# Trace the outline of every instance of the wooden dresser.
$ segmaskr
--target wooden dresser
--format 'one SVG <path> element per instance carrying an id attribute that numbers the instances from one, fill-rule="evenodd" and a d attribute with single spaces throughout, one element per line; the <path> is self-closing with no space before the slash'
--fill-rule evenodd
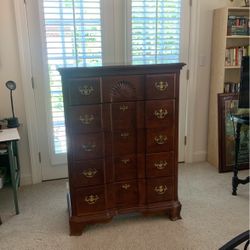
<path id="1" fill-rule="evenodd" d="M 184 64 L 174 64 L 127 66 L 111 66 L 88 68 L 65 68 L 59 69 L 62 77 L 68 152 L 68 161 L 70 192 L 68 199 L 70 214 L 70 227 L 71 235 L 80 235 L 85 225 L 111 220 L 114 215 L 132 212 L 140 212 L 144 214 L 167 213 L 172 221 L 180 218 L 181 205 L 178 199 L 178 114 L 179 92 L 179 73 Z"/>

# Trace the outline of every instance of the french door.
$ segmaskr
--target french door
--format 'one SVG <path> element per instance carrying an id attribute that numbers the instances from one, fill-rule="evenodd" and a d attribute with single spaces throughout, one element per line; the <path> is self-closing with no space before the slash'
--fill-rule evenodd
<path id="1" fill-rule="evenodd" d="M 128 23 L 131 18 L 131 0 L 124 1 L 122 0 L 70 0 L 66 1 L 50 0 L 26 0 L 26 5 L 27 23 L 29 32 L 32 75 L 33 75 L 34 93 L 36 102 L 37 118 L 39 128 L 37 129 L 40 155 L 42 180 L 54 179 L 67 177 L 66 142 L 63 120 L 63 113 L 62 100 L 59 92 L 61 91 L 59 75 L 50 63 L 50 61 L 57 60 L 62 67 L 81 66 L 94 66 L 90 64 L 96 63 L 100 65 L 111 64 L 123 64 L 131 62 L 131 27 Z M 184 161 L 184 157 L 185 147 L 184 142 L 186 123 L 187 66 L 181 71 L 180 81 L 179 134 L 179 161 Z M 180 28 L 179 33 L 180 33 L 179 60 L 188 64 L 189 30 L 190 10 L 189 1 L 181 0 Z M 77 37 L 82 31 L 82 26 L 73 19 L 74 30 L 64 31 L 61 38 L 55 37 L 51 40 L 51 35 L 62 34 L 60 30 L 51 30 L 50 22 L 53 22 L 54 14 L 59 16 L 54 22 L 58 25 L 60 21 L 70 22 L 72 15 L 75 19 L 78 14 L 86 25 L 84 32 L 90 36 L 84 38 L 88 42 L 94 41 L 89 48 L 78 42 Z M 59 8 L 52 4 L 56 2 L 65 2 L 70 5 L 75 4 L 81 4 L 85 1 L 86 9 L 90 9 L 91 18 L 88 19 L 81 7 L 73 6 L 76 11 L 68 13 L 69 19 L 60 17 Z M 82 55 L 81 60 L 74 53 L 72 60 L 64 61 L 62 57 L 67 57 L 68 50 L 72 51 L 72 47 L 66 42 L 70 40 L 74 48 Z M 65 41 L 65 46 L 60 47 L 57 39 Z M 47 52 L 51 49 L 55 55 L 50 57 Z M 44 2 L 47 2 L 47 15 L 44 11 Z M 87 57 L 88 51 L 93 52 L 89 58 Z M 90 24 L 92 22 L 96 24 L 94 29 Z M 99 13 L 97 8 L 100 8 L 100 21 L 98 18 Z M 101 62 L 98 55 L 101 50 Z M 91 19 L 96 14 L 95 20 Z M 57 58 L 59 50 L 60 58 Z"/>

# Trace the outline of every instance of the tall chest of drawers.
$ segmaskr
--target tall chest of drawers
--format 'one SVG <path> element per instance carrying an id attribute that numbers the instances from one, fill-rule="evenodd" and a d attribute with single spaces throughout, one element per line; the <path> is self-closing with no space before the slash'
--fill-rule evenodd
<path id="1" fill-rule="evenodd" d="M 178 199 L 178 114 L 179 92 L 179 74 L 184 63 L 172 64 L 125 66 L 110 66 L 87 68 L 59 68 L 62 78 L 68 153 L 68 163 L 70 191 L 68 197 L 68 201 L 70 213 L 70 235 L 80 235 L 87 224 L 97 223 L 109 221 L 114 215 L 132 212 L 140 212 L 144 214 L 167 213 L 172 221 L 180 218 L 181 205 Z"/>

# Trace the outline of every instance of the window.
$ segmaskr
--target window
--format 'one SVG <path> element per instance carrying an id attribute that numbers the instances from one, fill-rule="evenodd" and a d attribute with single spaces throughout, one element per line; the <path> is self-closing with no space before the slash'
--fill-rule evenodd
<path id="1" fill-rule="evenodd" d="M 132 14 L 131 23 L 131 55 L 133 64 L 142 64 L 165 63 L 173 63 L 179 61 L 180 49 L 180 22 L 181 0 L 131 0 L 131 16 Z"/>
<path id="2" fill-rule="evenodd" d="M 48 66 L 48 73 L 50 98 L 49 102 L 51 118 L 53 154 L 56 155 L 66 153 L 66 141 L 64 121 L 62 90 L 59 73 L 56 68 L 63 67 L 96 66 L 106 64 L 102 55 L 110 51 L 111 41 L 117 34 L 122 34 L 125 36 L 118 39 L 121 42 L 126 36 L 129 40 L 128 47 L 124 41 L 122 46 L 127 48 L 124 56 L 133 64 L 171 63 L 179 61 L 180 49 L 180 20 L 181 0 L 126 0 L 128 8 L 124 8 L 124 0 L 49 0 L 43 0 L 43 9 L 42 7 L 46 50 Z M 121 13 L 126 9 L 127 20 L 122 20 L 122 25 L 116 27 L 117 21 L 113 12 L 117 11 L 117 7 Z M 105 18 L 114 24 L 110 25 L 105 25 Z M 116 18 L 121 19 L 121 16 L 117 15 Z M 125 27 L 130 27 L 127 31 Z M 104 39 L 104 36 L 110 39 Z M 113 4 L 112 9 L 109 7 Z M 125 61 L 124 57 L 121 61 Z"/>
<path id="3" fill-rule="evenodd" d="M 48 67 L 48 74 L 50 90 L 50 100 L 52 131 L 52 141 L 54 154 L 66 153 L 66 142 L 63 105 L 62 88 L 59 73 L 56 68 L 65 67 L 92 66 L 102 65 L 101 17 L 100 12 L 100 0 L 44 0 L 43 3 L 44 28 Z"/>

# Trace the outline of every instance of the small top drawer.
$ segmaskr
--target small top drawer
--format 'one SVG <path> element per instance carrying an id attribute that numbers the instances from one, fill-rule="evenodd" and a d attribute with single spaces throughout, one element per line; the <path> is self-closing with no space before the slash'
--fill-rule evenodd
<path id="1" fill-rule="evenodd" d="M 175 98 L 175 93 L 176 75 L 173 73 L 171 74 L 147 75 L 146 78 L 146 99 L 168 99 Z"/>
<path id="2" fill-rule="evenodd" d="M 103 98 L 104 102 L 117 102 L 128 101 L 143 100 L 144 98 L 144 76 L 142 75 L 134 75 L 130 76 L 113 76 L 103 77 L 102 80 Z"/>
<path id="3" fill-rule="evenodd" d="M 98 78 L 84 78 L 80 79 L 73 79 L 68 82 L 68 88 L 69 94 L 68 92 L 69 101 L 69 105 L 89 104 L 94 103 L 101 103 L 100 90 L 100 79 Z"/>

